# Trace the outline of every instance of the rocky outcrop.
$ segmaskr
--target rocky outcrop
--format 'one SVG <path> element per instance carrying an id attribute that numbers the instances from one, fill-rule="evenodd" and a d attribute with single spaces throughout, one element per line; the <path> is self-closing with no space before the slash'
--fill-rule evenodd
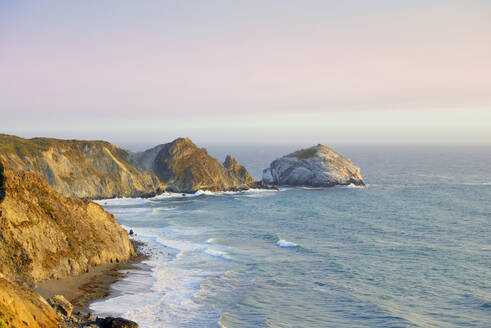
<path id="1" fill-rule="evenodd" d="M 125 261 L 135 253 L 126 231 L 118 225 L 113 215 L 109 214 L 98 205 L 92 202 L 64 197 L 55 191 L 42 179 L 37 174 L 13 170 L 4 163 L 1 172 L 3 183 L 2 187 L 4 198 L 0 204 L 0 273 L 11 281 L 26 285 L 49 278 L 60 278 L 85 272 L 92 266 L 112 262 Z"/>
<path id="2" fill-rule="evenodd" d="M 73 305 L 61 295 L 57 295 L 47 301 L 58 315 L 59 319 L 57 327 L 60 328 L 138 328 L 138 324 L 132 321 L 123 318 L 107 317 L 103 318 L 99 317 L 94 318 L 91 313 L 84 313 L 80 312 L 72 313 Z"/>
<path id="3" fill-rule="evenodd" d="M 56 295 L 47 300 L 48 302 L 55 311 L 57 313 L 60 315 L 70 317 L 72 314 L 73 309 L 73 305 L 62 295 Z"/>
<path id="4" fill-rule="evenodd" d="M 96 320 L 96 324 L 97 323 L 103 328 L 138 328 L 138 324 L 132 321 L 122 318 L 107 317 L 105 318 Z"/>
<path id="5" fill-rule="evenodd" d="M 44 138 L 25 139 L 13 136 L 0 134 L 0 160 L 16 171 L 26 171 L 36 173 L 47 181 L 51 187 L 63 195 L 78 198 L 107 198 L 127 196 L 134 197 L 157 194 L 163 190 L 163 186 L 156 176 L 145 171 L 136 168 L 128 162 L 129 152 L 107 142 L 101 141 L 85 141 Z"/>
<path id="6" fill-rule="evenodd" d="M 27 289 L 0 277 L 0 328 L 7 328 L 90 328 L 138 328 L 138 324 L 132 321 L 122 318 L 107 317 L 103 319 L 99 317 L 95 318 L 90 314 L 77 312 L 72 314 L 73 305 L 62 296 L 58 295 L 47 301 L 42 297 Z"/>
<path id="7" fill-rule="evenodd" d="M 293 153 L 277 159 L 272 162 L 268 168 L 263 171 L 263 180 L 267 185 L 284 186 L 327 187 L 337 185 L 347 185 L 351 184 L 358 185 L 364 185 L 360 169 L 353 162 L 326 146 L 320 144 L 310 148 L 300 150 Z"/>
<path id="8" fill-rule="evenodd" d="M 223 164 L 219 162 L 208 154 L 206 149 L 197 147 L 189 138 L 179 138 L 170 143 L 157 146 L 142 153 L 138 153 L 130 155 L 130 161 L 138 168 L 146 170 L 158 176 L 161 182 L 165 184 L 166 190 L 177 192 L 194 192 L 198 190 L 206 190 L 215 191 L 249 189 L 254 184 L 254 180 L 243 166 L 240 166 L 234 158 L 227 156 Z"/>
<path id="9" fill-rule="evenodd" d="M 11 328 L 17 327 L 44 328 L 49 328 L 56 327 L 60 318 L 42 297 L 27 289 L 0 277 L 0 327 Z"/>

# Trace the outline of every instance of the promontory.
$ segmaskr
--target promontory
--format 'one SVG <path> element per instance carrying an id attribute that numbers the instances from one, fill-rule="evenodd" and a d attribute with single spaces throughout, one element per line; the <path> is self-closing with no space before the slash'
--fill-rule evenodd
<path id="1" fill-rule="evenodd" d="M 26 139 L 10 135 L 0 134 L 0 159 L 8 166 L 18 172 L 24 171 L 38 174 L 55 190 L 65 196 L 88 199 L 123 197 L 142 197 L 156 195 L 165 191 L 182 192 L 195 192 L 200 189 L 213 191 L 242 190 L 262 186 L 249 175 L 247 170 L 229 155 L 222 164 L 210 155 L 205 148 L 200 148 L 187 138 L 179 138 L 169 143 L 159 145 L 143 152 L 135 152 L 124 149 L 105 141 L 65 140 L 49 138 L 40 138 Z"/>
<path id="2" fill-rule="evenodd" d="M 29 289 L 33 284 L 50 279 L 58 279 L 87 272 L 97 265 L 124 262 L 134 255 L 135 251 L 126 231 L 118 225 L 113 215 L 107 212 L 100 206 L 93 202 L 65 197 L 55 191 L 40 177 L 34 173 L 14 170 L 0 160 L 0 327 L 56 327 L 62 319 L 44 299 Z"/>

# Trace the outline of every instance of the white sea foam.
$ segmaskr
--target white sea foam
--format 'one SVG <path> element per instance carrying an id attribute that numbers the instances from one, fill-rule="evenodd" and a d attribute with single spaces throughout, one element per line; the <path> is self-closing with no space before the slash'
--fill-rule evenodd
<path id="1" fill-rule="evenodd" d="M 122 215 L 130 215 L 148 213 L 152 212 L 153 210 L 152 208 L 142 207 L 134 207 L 136 208 L 128 207 L 115 207 L 108 210 L 113 214 Z"/>
<path id="2" fill-rule="evenodd" d="M 142 252 L 150 257 L 138 265 L 145 270 L 126 270 L 127 276 L 121 279 L 111 286 L 112 295 L 109 298 L 103 299 L 90 304 L 90 309 L 100 315 L 113 315 L 122 316 L 144 323 L 147 318 L 154 318 L 150 315 L 145 315 L 145 310 L 154 306 L 158 301 L 162 295 L 155 288 L 156 279 L 155 272 L 159 266 L 173 258 L 172 254 L 169 249 L 164 247 L 155 240 L 155 237 L 150 234 L 145 235 L 148 231 L 138 228 L 134 230 L 137 235 L 134 239 L 145 242 Z M 128 229 L 127 225 L 122 227 Z M 153 325 L 153 327 L 158 327 L 158 325 Z"/>
<path id="3" fill-rule="evenodd" d="M 218 192 L 214 192 L 207 190 L 200 190 L 196 191 L 194 195 L 198 196 L 203 195 L 216 195 L 217 193 Z"/>
<path id="4" fill-rule="evenodd" d="M 161 200 L 177 198 L 186 198 L 198 196 L 196 194 L 184 193 L 177 193 L 169 192 L 165 192 L 163 193 L 148 199 L 151 201 L 154 200 Z"/>
<path id="5" fill-rule="evenodd" d="M 205 249 L 204 245 L 198 244 L 199 243 L 194 243 L 181 239 L 176 239 L 171 236 L 167 235 L 168 236 L 159 236 L 156 240 L 163 245 L 179 251 L 180 253 L 184 252 L 201 251 Z"/>
<path id="6" fill-rule="evenodd" d="M 200 269 L 190 269 L 185 263 L 196 261 L 202 261 L 207 246 L 182 239 L 176 239 L 174 234 L 161 228 L 137 228 L 133 230 L 137 235 L 136 239 L 147 242 L 143 250 L 145 254 L 149 254 L 150 258 L 142 262 L 150 267 L 150 270 L 129 272 L 129 277 L 122 279 L 111 287 L 114 292 L 111 297 L 91 304 L 90 308 L 98 315 L 104 315 L 121 316 L 137 322 L 144 327 L 152 327 L 172 326 L 177 323 L 184 324 L 195 317 L 199 318 L 203 312 L 199 309 L 205 305 L 199 303 L 197 295 L 201 293 L 201 283 L 217 274 Z M 227 253 L 209 249 L 208 255 L 226 258 Z M 219 314 L 216 314 L 212 321 L 217 322 Z"/>
<path id="7" fill-rule="evenodd" d="M 207 248 L 205 251 L 205 253 L 211 256 L 224 259 L 227 260 L 232 260 L 232 258 L 225 252 L 210 248 Z"/>
<path id="8" fill-rule="evenodd" d="M 343 187 L 348 188 L 364 188 L 367 186 L 360 185 L 356 185 L 352 183 Z"/>
<path id="9" fill-rule="evenodd" d="M 459 183 L 460 185 L 471 186 L 491 186 L 491 182 L 463 182 Z"/>
<path id="10" fill-rule="evenodd" d="M 107 199 L 97 200 L 93 201 L 95 202 L 102 206 L 133 206 L 142 205 L 148 202 L 148 200 L 143 198 L 132 198 L 124 197 L 122 198 L 117 198 Z"/>
<path id="11" fill-rule="evenodd" d="M 188 198 L 202 196 L 214 196 L 229 195 L 233 195 L 247 193 L 255 193 L 257 192 L 270 191 L 266 189 L 250 189 L 243 191 L 221 191 L 215 192 L 208 190 L 199 190 L 194 193 L 178 193 L 166 192 L 151 198 L 148 200 L 157 200 L 177 198 Z"/>
<path id="12" fill-rule="evenodd" d="M 135 206 L 147 204 L 156 201 L 170 199 L 191 198 L 201 196 L 211 196 L 234 195 L 252 195 L 262 193 L 272 193 L 276 191 L 268 189 L 247 189 L 249 190 L 235 191 L 224 191 L 214 192 L 207 190 L 199 190 L 194 193 L 181 193 L 165 192 L 156 196 L 149 198 L 143 198 L 139 197 L 135 198 L 126 197 L 118 198 L 111 198 L 107 199 L 95 200 L 93 201 L 102 206 Z"/>
<path id="13" fill-rule="evenodd" d="M 195 228 L 176 225 L 177 224 L 173 221 L 169 221 L 170 225 L 162 229 L 166 233 L 170 233 L 174 235 L 183 235 L 188 236 L 201 235 L 206 233 L 210 230 L 206 227 Z M 167 243 L 167 240 L 175 238 L 171 236 L 167 236 L 160 234 L 161 239 L 164 244 Z"/>
<path id="14" fill-rule="evenodd" d="M 216 241 L 215 238 L 210 238 L 206 240 L 205 243 L 210 244 L 214 243 Z"/>
<path id="15" fill-rule="evenodd" d="M 321 187 L 300 187 L 300 189 L 307 190 L 321 190 L 325 188 Z"/>
<path id="16" fill-rule="evenodd" d="M 151 209 L 153 214 L 160 214 L 160 212 L 163 212 L 176 210 L 176 207 L 156 207 Z"/>
<path id="17" fill-rule="evenodd" d="M 281 239 L 279 240 L 278 240 L 276 244 L 280 247 L 282 248 L 297 247 L 298 245 L 298 244 Z"/>
<path id="18" fill-rule="evenodd" d="M 258 189 L 252 188 L 252 189 L 237 191 L 224 191 L 214 192 L 207 190 L 198 190 L 194 195 L 198 196 L 203 195 L 212 196 L 233 195 L 244 195 L 248 196 L 258 194 L 267 193 L 271 193 L 275 192 L 274 190 L 266 189 Z"/>

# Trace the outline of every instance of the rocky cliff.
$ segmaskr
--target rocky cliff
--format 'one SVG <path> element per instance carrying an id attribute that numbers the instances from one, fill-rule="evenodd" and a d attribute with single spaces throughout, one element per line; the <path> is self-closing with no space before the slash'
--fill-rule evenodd
<path id="1" fill-rule="evenodd" d="M 0 203 L 0 273 L 8 280 L 24 285 L 50 278 L 59 278 L 84 272 L 95 265 L 126 260 L 135 253 L 126 231 L 118 225 L 113 215 L 106 212 L 97 204 L 87 201 L 64 197 L 55 191 L 42 179 L 37 174 L 13 170 L 4 164 L 0 166 L 1 193 L 3 198 Z"/>
<path id="2" fill-rule="evenodd" d="M 297 151 L 273 161 L 268 168 L 263 171 L 263 181 L 269 185 L 300 186 L 321 187 L 325 187 L 337 185 L 347 185 L 351 184 L 358 185 L 364 185 L 360 169 L 355 164 L 345 157 L 325 145 L 319 145 Z"/>
<path id="3" fill-rule="evenodd" d="M 227 156 L 224 163 L 220 163 L 208 154 L 206 149 L 197 147 L 192 141 L 186 138 L 179 138 L 170 143 L 160 145 L 141 153 L 130 152 L 104 141 L 84 141 L 43 138 L 26 139 L 0 134 L 0 160 L 16 171 L 27 171 L 36 173 L 46 180 L 56 191 L 66 196 L 78 198 L 105 198 L 150 196 L 160 193 L 165 190 L 179 192 L 194 192 L 200 189 L 215 191 L 244 189 L 261 186 L 254 181 L 244 167 L 239 165 L 231 156 Z"/>
<path id="4" fill-rule="evenodd" d="M 38 328 L 51 328 L 56 327 L 59 320 L 58 316 L 55 312 L 42 297 L 25 288 L 22 287 L 3 278 L 0 278 L 0 327 L 5 328 L 23 327 Z"/>
<path id="5" fill-rule="evenodd" d="M 78 198 L 106 198 L 126 196 L 132 197 L 157 194 L 162 191 L 163 185 L 156 176 L 136 168 L 127 161 L 129 152 L 105 141 L 85 141 L 44 138 L 25 139 L 13 136 L 0 134 L 0 160 L 16 171 L 27 171 L 36 173 L 43 178 L 58 192 L 66 196 Z"/>
<path id="6" fill-rule="evenodd" d="M 235 159 L 228 155 L 223 164 L 219 162 L 208 154 L 206 149 L 197 147 L 189 138 L 179 138 L 168 144 L 163 144 L 141 153 L 131 154 L 130 161 L 138 168 L 146 170 L 156 175 L 165 184 L 168 191 L 181 192 L 194 192 L 198 190 L 207 190 L 214 191 L 246 189 L 254 185 L 255 181 L 244 167 L 239 165 Z"/>

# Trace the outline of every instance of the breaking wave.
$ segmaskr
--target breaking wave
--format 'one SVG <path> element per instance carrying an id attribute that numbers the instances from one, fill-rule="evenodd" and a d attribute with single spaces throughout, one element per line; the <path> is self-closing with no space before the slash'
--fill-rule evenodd
<path id="1" fill-rule="evenodd" d="M 282 248 L 287 248 L 300 246 L 298 244 L 281 239 L 277 241 L 276 245 Z"/>

